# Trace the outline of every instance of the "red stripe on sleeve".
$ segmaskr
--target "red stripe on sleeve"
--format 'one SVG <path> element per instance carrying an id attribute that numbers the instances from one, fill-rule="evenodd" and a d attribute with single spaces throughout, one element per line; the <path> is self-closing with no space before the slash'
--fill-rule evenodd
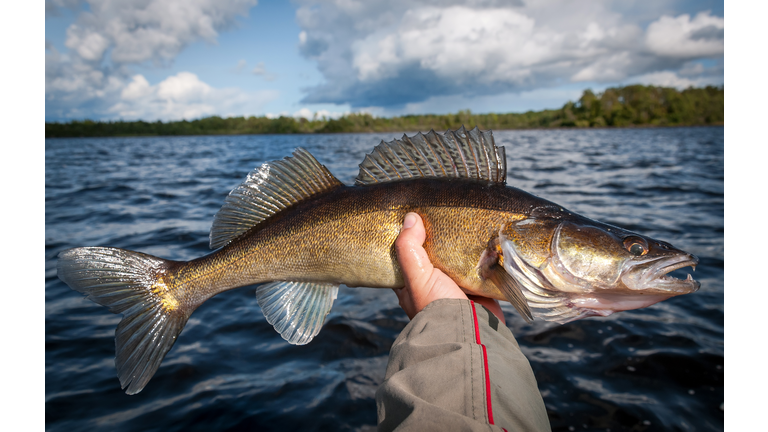
<path id="1" fill-rule="evenodd" d="M 476 338 L 476 342 L 477 344 L 481 344 L 480 334 L 478 321 L 476 313 L 475 302 L 471 301 L 472 310 L 473 314 L 474 325 Z"/>
<path id="2" fill-rule="evenodd" d="M 492 412 L 491 395 L 491 390 L 489 373 L 488 362 L 487 357 L 486 346 L 481 344 L 482 349 L 483 353 L 484 367 L 486 387 L 486 395 L 488 416 L 490 424 L 494 424 L 493 416 Z"/>
<path id="3" fill-rule="evenodd" d="M 490 424 L 494 424 L 492 411 L 490 379 L 486 347 L 481 343 L 478 319 L 476 313 L 475 302 L 471 301 L 474 323 L 476 339 L 476 343 L 482 347 L 482 353 L 484 365 L 484 369 L 486 393 L 486 403 L 489 422 Z"/>

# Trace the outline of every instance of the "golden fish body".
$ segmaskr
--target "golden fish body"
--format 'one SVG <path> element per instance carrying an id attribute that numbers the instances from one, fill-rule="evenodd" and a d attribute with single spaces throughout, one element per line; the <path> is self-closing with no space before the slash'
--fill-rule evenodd
<path id="1" fill-rule="evenodd" d="M 289 212 L 277 215 L 267 223 L 210 255 L 179 265 L 172 270 L 173 277 L 183 285 L 194 286 L 192 297 L 184 303 L 192 305 L 200 302 L 199 296 L 207 298 L 223 291 L 241 286 L 280 280 L 335 283 L 355 287 L 399 288 L 403 286 L 402 277 L 393 248 L 405 214 L 410 211 L 419 213 L 424 218 L 427 237 L 424 246 L 436 266 L 442 269 L 469 293 L 505 300 L 504 295 L 494 286 L 483 280 L 477 272 L 478 262 L 489 241 L 506 223 L 525 218 L 524 213 L 516 209 L 546 202 L 519 190 L 488 183 L 427 179 L 420 179 L 371 186 L 341 187 L 327 194 L 299 204 Z"/>
<path id="2" fill-rule="evenodd" d="M 563 323 L 588 316 L 648 306 L 664 299 L 698 290 L 699 282 L 665 277 L 670 271 L 698 263 L 696 258 L 665 243 L 579 216 L 558 205 L 506 185 L 506 161 L 503 148 L 495 146 L 491 132 L 458 130 L 417 136 L 380 144 L 365 158 L 355 186 L 344 186 L 306 151 L 300 149 L 284 160 L 271 162 L 250 173 L 244 182 L 232 191 L 214 220 L 211 236 L 212 253 L 185 263 L 116 248 L 75 248 L 60 253 L 58 274 L 69 286 L 124 317 L 116 330 L 116 364 L 121 385 L 130 395 L 142 390 L 174 343 L 193 311 L 210 297 L 230 289 L 257 284 L 257 299 L 269 323 L 290 343 L 306 344 L 319 332 L 340 286 L 398 288 L 404 284 L 393 246 L 407 211 L 421 214 L 427 234 L 424 247 L 433 263 L 469 293 L 511 302 L 526 319 L 540 318 Z"/>

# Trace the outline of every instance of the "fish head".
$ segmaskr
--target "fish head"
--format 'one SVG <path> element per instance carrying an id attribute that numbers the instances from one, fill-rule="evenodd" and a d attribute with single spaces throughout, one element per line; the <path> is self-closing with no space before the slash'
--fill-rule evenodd
<path id="1" fill-rule="evenodd" d="M 642 308 L 674 296 L 696 292 L 701 285 L 689 275 L 683 280 L 668 275 L 672 271 L 689 266 L 696 268 L 698 258 L 667 243 L 620 228 L 574 215 L 565 218 L 526 219 L 508 224 L 499 234 L 505 270 L 519 280 L 534 316 L 565 323 L 585 316 L 606 316 L 618 311 Z"/>
<path id="2" fill-rule="evenodd" d="M 700 284 L 689 276 L 683 280 L 667 275 L 672 271 L 689 266 L 695 267 L 698 263 L 698 258 L 667 243 L 615 227 L 599 223 L 588 224 L 566 221 L 560 223 L 553 236 L 549 263 L 563 280 L 587 290 L 609 290 L 616 293 L 671 296 L 690 293 L 698 290 Z"/>

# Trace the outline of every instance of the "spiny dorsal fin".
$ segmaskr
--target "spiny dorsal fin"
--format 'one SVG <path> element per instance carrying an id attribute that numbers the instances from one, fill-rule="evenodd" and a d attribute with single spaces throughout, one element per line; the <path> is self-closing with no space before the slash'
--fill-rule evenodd
<path id="1" fill-rule="evenodd" d="M 404 135 L 402 140 L 396 140 L 386 143 L 382 141 L 364 160 L 360 165 L 360 171 L 355 183 L 360 186 L 415 178 L 430 178 L 447 177 L 471 179 L 502 183 L 506 183 L 506 162 L 504 147 L 496 147 L 490 130 L 482 132 L 476 127 L 468 132 L 463 126 L 456 131 L 446 131 L 443 135 L 432 131 L 425 135 L 420 133 L 410 138 Z"/>
<path id="2" fill-rule="evenodd" d="M 223 206 L 215 216 L 210 235 L 210 248 L 215 249 L 227 244 L 254 226 L 278 212 L 316 194 L 334 189 L 343 184 L 333 176 L 328 169 L 317 161 L 309 152 L 302 148 L 298 148 L 291 157 L 263 164 L 260 168 L 251 171 L 243 182 L 228 195 Z"/>

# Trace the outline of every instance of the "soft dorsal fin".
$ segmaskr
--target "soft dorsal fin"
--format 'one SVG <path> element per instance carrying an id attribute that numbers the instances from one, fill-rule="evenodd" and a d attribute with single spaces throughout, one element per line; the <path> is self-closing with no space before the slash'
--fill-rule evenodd
<path id="1" fill-rule="evenodd" d="M 496 147 L 490 130 L 482 132 L 476 127 L 468 132 L 463 126 L 456 131 L 447 131 L 443 134 L 436 133 L 432 129 L 426 136 L 420 133 L 410 138 L 404 135 L 402 140 L 396 140 L 386 143 L 382 141 L 364 160 L 360 165 L 360 171 L 356 181 L 357 186 L 416 178 L 427 178 L 448 177 L 474 179 L 500 183 L 506 183 L 506 162 L 504 147 Z"/>
<path id="2" fill-rule="evenodd" d="M 291 157 L 263 164 L 260 168 L 251 171 L 243 182 L 228 195 L 223 206 L 215 216 L 210 235 L 210 247 L 214 249 L 224 246 L 254 226 L 278 212 L 292 205 L 316 194 L 334 189 L 343 184 L 333 176 L 328 169 L 317 161 L 309 152 L 302 148 L 298 148 Z"/>

